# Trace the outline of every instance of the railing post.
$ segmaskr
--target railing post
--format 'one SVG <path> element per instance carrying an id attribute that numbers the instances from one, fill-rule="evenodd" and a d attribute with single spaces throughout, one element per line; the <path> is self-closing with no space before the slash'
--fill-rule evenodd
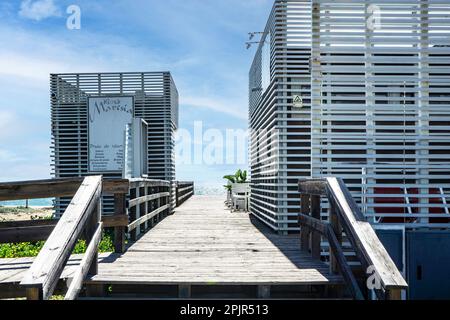
<path id="1" fill-rule="evenodd" d="M 312 257 L 315 259 L 320 259 L 321 257 L 321 235 L 317 232 L 312 231 L 311 236 L 311 249 Z M 311 216 L 316 219 L 320 220 L 321 218 L 321 197 L 317 195 L 312 195 L 311 198 Z"/>
<path id="2" fill-rule="evenodd" d="M 135 208 L 135 220 L 139 219 L 142 215 L 141 214 L 141 204 L 138 204 Z M 141 233 L 141 226 L 139 223 L 135 229 L 135 240 L 137 240 L 137 239 Z M 137 186 L 136 191 L 136 198 L 140 198 L 142 196 L 141 187 L 139 186 Z"/>
<path id="3" fill-rule="evenodd" d="M 37 287 L 35 288 L 27 288 L 26 291 L 26 296 L 27 300 L 34 301 L 35 301 L 43 300 L 43 292 L 42 288 L 37 288 Z"/>
<path id="4" fill-rule="evenodd" d="M 120 227 L 115 227 L 114 230 L 114 242 L 115 252 L 118 253 L 124 253 L 125 251 L 125 238 L 126 228 L 122 226 Z M 127 214 L 126 209 L 126 194 L 118 193 L 114 195 L 114 215 L 118 216 L 125 215 Z"/>
<path id="5" fill-rule="evenodd" d="M 157 209 L 161 207 L 161 198 L 158 197 L 154 202 L 153 201 L 154 206 L 152 206 L 152 211 Z M 163 191 L 161 186 L 159 184 L 156 188 L 156 192 L 158 193 L 162 193 Z M 155 224 L 155 218 L 154 216 L 151 220 L 151 227 L 153 228 Z"/>
<path id="6" fill-rule="evenodd" d="M 100 198 L 95 208 L 91 214 L 87 222 L 86 231 L 86 242 L 88 246 L 92 240 L 94 236 L 98 226 L 101 221 L 102 210 L 102 206 L 101 204 L 102 198 Z M 96 248 L 92 262 L 89 268 L 88 275 L 96 275 L 98 272 L 98 248 Z"/>
<path id="7" fill-rule="evenodd" d="M 301 241 L 301 250 L 307 252 L 309 252 L 309 242 L 310 230 L 309 228 L 305 226 L 301 226 L 301 235 L 300 233 Z M 310 196 L 306 194 L 302 194 L 301 197 L 301 213 L 307 215 L 311 214 L 310 213 Z"/>
<path id="8" fill-rule="evenodd" d="M 180 203 L 179 202 L 179 185 L 177 181 L 175 184 L 176 203 L 176 207 L 179 207 Z"/>
<path id="9" fill-rule="evenodd" d="M 342 228 L 339 221 L 334 205 L 330 202 L 329 205 L 330 205 L 329 212 L 329 218 L 330 224 L 335 234 L 338 241 L 339 245 L 342 245 Z M 338 262 L 330 247 L 330 272 L 336 274 L 339 272 Z"/>
<path id="10" fill-rule="evenodd" d="M 132 207 L 130 207 L 129 211 L 130 221 L 133 222 L 137 219 L 137 213 L 136 215 L 137 209 L 136 205 Z M 138 194 L 136 188 L 132 188 L 130 191 L 130 200 L 136 199 Z M 130 240 L 132 241 L 136 241 L 137 237 L 137 232 L 135 227 L 134 229 L 130 231 Z"/>

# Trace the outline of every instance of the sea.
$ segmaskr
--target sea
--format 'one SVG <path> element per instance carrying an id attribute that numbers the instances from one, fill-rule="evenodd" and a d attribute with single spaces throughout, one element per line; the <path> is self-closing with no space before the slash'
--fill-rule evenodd
<path id="1" fill-rule="evenodd" d="M 53 200 L 55 199 L 30 199 L 27 204 L 31 207 L 52 207 L 53 205 Z M 8 206 L 17 207 L 26 206 L 26 201 L 24 200 L 19 200 L 15 201 L 0 201 L 0 206 Z"/>

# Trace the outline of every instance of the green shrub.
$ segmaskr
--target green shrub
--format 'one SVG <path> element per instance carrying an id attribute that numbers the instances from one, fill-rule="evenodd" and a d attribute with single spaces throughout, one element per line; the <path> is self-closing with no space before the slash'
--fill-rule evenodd
<path id="1" fill-rule="evenodd" d="M 42 248 L 44 244 L 44 241 L 38 241 L 40 242 L 29 243 L 31 242 L 24 243 L 0 244 L 0 258 L 12 258 L 33 257 L 37 256 L 39 252 Z M 114 250 L 113 240 L 111 234 L 107 232 L 105 232 L 99 245 L 99 252 L 102 253 L 113 252 Z M 79 240 L 75 246 L 72 254 L 81 254 L 86 253 L 87 245 L 85 240 Z"/>
<path id="2" fill-rule="evenodd" d="M 6 244 L 0 244 L 0 258 L 16 258 L 29 257 L 33 257 L 37 256 L 44 244 L 44 241 L 33 243 L 28 243 Z"/>

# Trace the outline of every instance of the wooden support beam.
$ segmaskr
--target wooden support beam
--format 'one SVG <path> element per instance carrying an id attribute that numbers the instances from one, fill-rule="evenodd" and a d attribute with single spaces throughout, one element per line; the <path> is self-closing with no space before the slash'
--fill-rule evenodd
<path id="1" fill-rule="evenodd" d="M 103 216 L 102 219 L 103 224 L 104 228 L 111 228 L 124 227 L 128 226 L 129 222 L 129 217 L 126 215 L 114 215 L 112 216 Z"/>
<path id="2" fill-rule="evenodd" d="M 136 221 L 137 217 L 136 210 L 137 212 L 137 208 L 135 205 L 134 207 L 130 207 L 129 210 L 130 221 L 132 222 Z M 135 242 L 137 239 L 136 228 L 130 229 L 129 227 L 128 230 L 130 238 L 130 241 Z M 131 189 L 130 192 L 130 198 L 132 199 L 137 197 L 137 189 Z"/>
<path id="3" fill-rule="evenodd" d="M 312 230 L 311 239 L 311 249 L 312 257 L 315 259 L 321 259 L 321 234 L 317 232 L 313 231 Z M 321 200 L 320 196 L 314 195 L 312 196 L 311 197 L 311 216 L 316 219 L 320 221 L 321 219 Z"/>
<path id="4" fill-rule="evenodd" d="M 76 193 L 84 179 L 83 177 L 76 177 L 72 178 L 67 178 L 14 182 L 0 183 L 0 201 L 22 200 L 43 198 L 66 197 L 71 197 Z M 129 189 L 129 181 L 124 179 L 105 179 L 102 186 L 103 192 L 107 194 L 124 193 L 128 193 Z"/>
<path id="5" fill-rule="evenodd" d="M 90 215 L 86 223 L 85 238 L 88 245 L 88 250 L 90 246 L 91 248 L 93 257 L 90 259 L 91 263 L 89 267 L 87 272 L 92 275 L 98 274 L 98 245 L 100 242 L 102 234 L 101 211 L 102 212 L 101 200 L 99 199 L 97 205 Z M 98 243 L 92 247 L 91 243 L 98 240 Z"/>
<path id="6" fill-rule="evenodd" d="M 337 241 L 340 246 L 342 245 L 342 228 L 340 225 L 338 217 L 336 212 L 333 206 L 330 203 L 329 214 L 329 218 L 331 227 L 336 237 Z M 332 250 L 330 248 L 330 272 L 334 274 L 338 273 L 339 269 L 338 264 L 338 262 Z"/>
<path id="7" fill-rule="evenodd" d="M 155 186 L 170 187 L 170 183 L 169 181 L 157 180 L 147 179 L 138 178 L 134 179 L 131 179 L 129 180 L 131 189 L 138 188 L 145 186 Z"/>
<path id="8" fill-rule="evenodd" d="M 129 227 L 128 231 L 129 230 L 134 230 L 135 234 L 135 239 L 136 241 L 139 237 L 141 233 L 141 231 L 140 224 L 136 224 L 134 229 Z M 135 220 L 139 220 L 140 219 L 142 215 L 141 210 L 141 206 L 139 205 L 137 205 L 135 209 Z M 136 198 L 139 198 L 141 195 L 141 187 L 140 185 L 137 189 L 136 187 Z M 131 199 L 130 200 L 131 202 Z"/>
<path id="9" fill-rule="evenodd" d="M 180 199 L 178 183 L 176 183 L 175 190 L 176 206 L 177 207 L 181 206 L 180 205 Z"/>
<path id="10" fill-rule="evenodd" d="M 16 182 L 0 183 L 0 201 L 17 200 L 21 200 L 43 198 L 73 196 L 77 191 L 83 181 L 83 178 L 70 178 L 66 179 L 56 179 L 46 180 L 26 181 Z"/>
<path id="11" fill-rule="evenodd" d="M 44 219 L 40 220 L 36 220 L 16 221 L 0 222 L 0 234 L 4 229 L 17 228 L 24 228 L 39 227 L 50 226 L 55 227 L 58 222 L 58 220 L 49 220 Z"/>
<path id="12" fill-rule="evenodd" d="M 89 245 L 77 270 L 72 279 L 71 283 L 67 292 L 65 296 L 65 300 L 73 300 L 77 298 L 82 288 L 83 283 L 87 275 L 89 274 L 93 275 L 97 273 L 98 257 L 98 246 L 100 242 L 102 234 L 102 223 L 99 223 L 97 229 L 94 234 L 90 241 Z"/>
<path id="13" fill-rule="evenodd" d="M 386 300 L 402 300 L 402 289 L 387 289 L 386 292 Z"/>
<path id="14" fill-rule="evenodd" d="M 343 251 L 337 239 L 331 226 L 328 226 L 328 236 L 327 236 L 329 243 L 331 251 L 332 250 L 337 262 L 340 271 L 342 275 L 349 287 L 350 292 L 351 292 L 353 297 L 357 300 L 364 300 L 364 297 L 362 293 L 350 267 L 346 259 Z"/>
<path id="15" fill-rule="evenodd" d="M 101 194 L 102 176 L 92 176 L 85 179 L 52 233 L 32 265 L 22 280 L 21 285 L 30 288 L 41 288 L 42 292 L 42 298 L 47 299 L 51 296 L 55 287 L 76 243 L 80 236 L 93 210 L 97 208 Z"/>
<path id="16" fill-rule="evenodd" d="M 0 243 L 16 243 L 29 242 L 42 241 L 47 239 L 54 229 L 56 225 L 56 221 L 55 223 L 50 223 L 47 225 L 43 225 L 24 227 L 0 228 Z"/>
<path id="17" fill-rule="evenodd" d="M 117 226 L 114 229 L 114 247 L 116 253 L 125 253 L 125 239 L 126 227 L 129 222 L 129 218 L 127 214 L 126 203 L 126 193 L 116 193 L 114 196 L 114 217 L 121 217 L 124 219 L 125 225 Z"/>
<path id="18" fill-rule="evenodd" d="M 144 215 L 147 215 L 149 212 L 149 205 L 151 208 L 152 199 L 145 201 L 145 204 L 144 202 L 143 207 Z M 145 193 L 145 197 L 147 197 L 153 193 L 152 190 L 154 188 L 149 187 L 145 187 L 144 189 Z M 148 228 L 148 219 L 144 224 L 144 232 L 147 232 Z"/>
<path id="19" fill-rule="evenodd" d="M 302 226 L 301 229 L 301 235 L 300 233 L 301 241 L 301 249 L 302 251 L 309 252 L 309 247 L 310 239 L 309 241 L 310 235 L 310 230 L 307 226 Z M 308 195 L 302 194 L 301 197 L 301 213 L 304 215 L 309 216 L 310 214 L 310 196 Z"/>
<path id="20" fill-rule="evenodd" d="M 300 180 L 299 183 L 299 191 L 301 194 L 316 195 L 320 196 L 325 195 L 326 195 L 326 181 L 323 179 L 309 179 L 307 180 Z"/>
<path id="21" fill-rule="evenodd" d="M 300 214 L 299 217 L 299 222 L 300 226 L 307 228 L 310 230 L 320 234 L 326 237 L 327 235 L 327 224 L 318 219 L 306 215 Z"/>
<path id="22" fill-rule="evenodd" d="M 26 288 L 26 296 L 27 300 L 37 301 L 39 300 L 43 300 L 43 296 L 44 297 L 42 288 Z"/>
<path id="23" fill-rule="evenodd" d="M 130 181 L 126 179 L 105 179 L 104 178 L 102 187 L 103 193 L 108 194 L 114 195 L 115 194 L 128 194 L 130 186 Z"/>

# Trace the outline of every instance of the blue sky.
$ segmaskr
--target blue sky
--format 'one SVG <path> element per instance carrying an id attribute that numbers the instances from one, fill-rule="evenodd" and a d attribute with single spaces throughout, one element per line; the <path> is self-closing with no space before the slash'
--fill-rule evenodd
<path id="1" fill-rule="evenodd" d="M 69 72 L 132 71 L 171 71 L 176 82 L 180 95 L 180 127 L 192 130 L 194 121 L 203 121 L 205 129 L 246 129 L 248 125 L 247 118 L 247 92 L 248 72 L 255 50 L 246 50 L 244 44 L 250 31 L 262 31 L 274 0 L 98 0 L 1 0 L 0 5 L 0 181 L 46 178 L 50 176 L 50 115 L 48 78 L 50 73 Z M 234 170 L 236 166 L 201 166 L 177 165 L 177 178 L 181 180 L 195 180 L 204 184 L 221 184 L 220 178 L 225 174 Z M 71 4 L 79 5 L 82 15 L 81 30 L 67 30 L 66 25 L 67 16 L 66 9 Z"/>

